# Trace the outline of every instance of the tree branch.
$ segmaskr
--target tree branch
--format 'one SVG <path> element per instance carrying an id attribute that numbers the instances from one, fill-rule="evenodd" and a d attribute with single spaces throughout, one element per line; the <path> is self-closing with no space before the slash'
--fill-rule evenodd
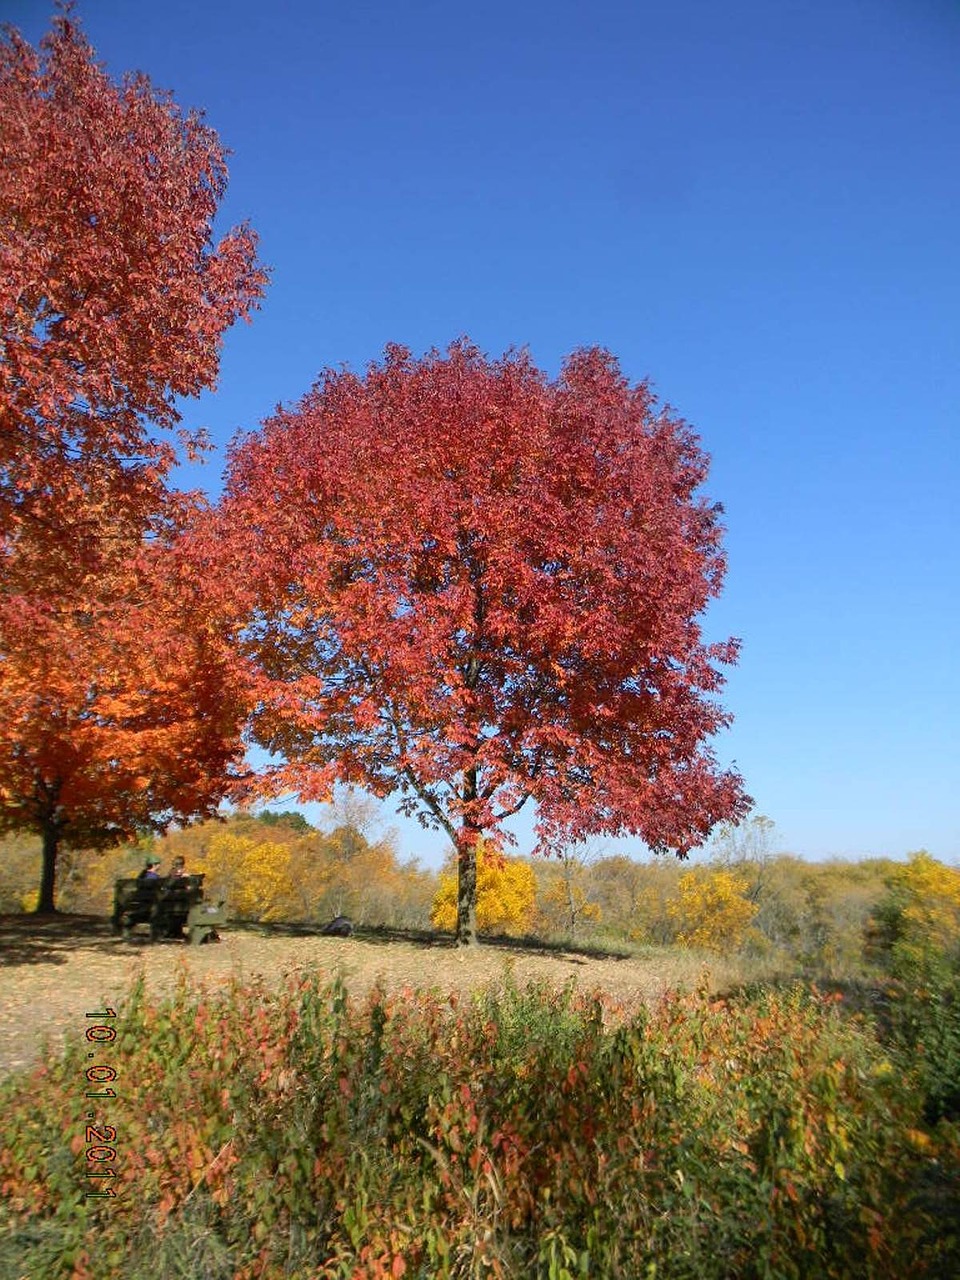
<path id="1" fill-rule="evenodd" d="M 401 771 L 416 794 L 432 813 L 454 843 L 456 842 L 456 831 L 437 799 L 429 792 L 424 784 L 418 779 L 411 766 L 407 765 Z"/>
<path id="2" fill-rule="evenodd" d="M 456 832 L 441 804 L 417 776 L 409 763 L 401 767 L 400 774 L 406 779 L 416 795 L 433 815 L 454 843 L 456 842 Z M 394 707 L 390 706 L 383 717 L 393 730 L 399 754 L 402 758 L 406 753 L 405 736 Z"/>
<path id="3" fill-rule="evenodd" d="M 522 797 L 518 803 L 505 810 L 495 817 L 496 822 L 500 822 L 518 813 L 532 796 L 530 791 L 524 793 Z"/>

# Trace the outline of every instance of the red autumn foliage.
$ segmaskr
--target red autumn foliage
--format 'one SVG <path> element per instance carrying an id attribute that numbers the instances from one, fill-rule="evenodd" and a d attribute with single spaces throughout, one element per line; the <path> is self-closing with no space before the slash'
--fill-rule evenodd
<path id="1" fill-rule="evenodd" d="M 266 283 L 252 230 L 242 225 L 214 243 L 213 221 L 226 187 L 225 151 L 213 130 L 137 74 L 115 85 L 99 65 L 66 4 L 37 51 L 9 28 L 0 37 L 0 830 L 34 830 L 45 840 L 39 910 L 53 909 L 56 855 L 62 841 L 90 848 L 109 844 L 139 828 L 207 811 L 226 790 L 237 747 L 239 705 L 229 657 L 215 639 L 186 579 L 176 592 L 174 560 L 163 550 L 194 505 L 166 487 L 177 453 L 178 400 L 215 385 L 224 330 L 255 307 Z M 204 445 L 202 433 L 179 433 L 189 455 Z"/>
<path id="2" fill-rule="evenodd" d="M 254 739 L 285 759 L 267 777 L 264 788 L 294 788 L 303 799 L 324 797 L 334 780 L 362 784 L 380 795 L 399 791 L 404 808 L 447 832 L 460 848 L 458 937 L 471 942 L 475 926 L 475 851 L 481 832 L 501 839 L 506 818 L 535 800 L 540 846 L 593 834 L 631 833 L 681 854 L 702 842 L 716 821 L 741 815 L 746 806 L 737 774 L 720 770 L 707 742 L 729 719 L 712 697 L 723 682 L 718 666 L 735 660 L 736 642 L 704 645 L 696 618 L 720 588 L 724 569 L 718 509 L 696 495 L 708 464 L 688 426 L 660 407 L 646 384 L 629 385 L 612 356 L 598 349 L 576 352 L 552 382 L 521 352 L 491 362 L 465 340 L 418 360 L 396 345 L 364 376 L 329 370 L 301 402 L 235 443 L 209 568 L 223 585 L 257 675 Z"/>
<path id="3" fill-rule="evenodd" d="M 166 498 L 163 481 L 177 453 L 169 432 L 180 420 L 175 398 L 195 395 L 215 384 L 223 333 L 238 317 L 247 317 L 265 288 L 265 273 L 256 261 L 256 239 L 249 227 L 234 228 L 213 246 L 212 222 L 226 186 L 225 149 L 197 112 L 185 114 L 141 74 L 114 85 L 97 62 L 67 5 L 36 51 L 9 28 L 0 43 L 0 552 L 20 551 L 17 562 L 4 567 L 32 586 L 51 578 L 61 590 L 83 570 L 99 568 L 104 518 L 137 530 L 159 517 Z M 202 435 L 183 435 L 189 451 L 202 446 Z"/>

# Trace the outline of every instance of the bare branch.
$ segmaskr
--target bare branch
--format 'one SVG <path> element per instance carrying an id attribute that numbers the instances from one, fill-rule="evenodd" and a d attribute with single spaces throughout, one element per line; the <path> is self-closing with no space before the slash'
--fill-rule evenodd
<path id="1" fill-rule="evenodd" d="M 502 811 L 499 815 L 495 815 L 495 821 L 499 822 L 518 813 L 532 796 L 532 792 L 526 791 L 518 803 L 509 808 Z"/>

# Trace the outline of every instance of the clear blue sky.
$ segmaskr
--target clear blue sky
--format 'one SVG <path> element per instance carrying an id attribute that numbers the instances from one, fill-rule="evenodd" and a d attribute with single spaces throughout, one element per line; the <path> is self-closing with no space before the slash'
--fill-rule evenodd
<path id="1" fill-rule="evenodd" d="M 960 860 L 960 604 L 958 418 L 960 387 L 960 2 L 949 0 L 654 0 L 453 5 L 435 0 L 249 3 L 245 0 L 84 0 L 79 11 L 87 33 L 112 73 L 141 68 L 185 105 L 202 107 L 233 153 L 224 222 L 251 220 L 274 278 L 263 311 L 228 337 L 219 391 L 186 408 L 188 422 L 209 426 L 220 450 L 198 481 L 215 494 L 228 438 L 307 390 L 321 367 L 345 362 L 360 369 L 394 340 L 420 351 L 466 333 L 492 355 L 523 344 L 551 374 L 575 346 L 603 344 L 695 426 L 714 460 L 708 494 L 726 505 L 730 569 L 725 594 L 706 619 L 710 635 L 739 634 L 744 651 L 724 694 L 737 722 L 716 744 L 723 762 L 736 761 L 759 808 L 777 822 L 780 846 L 810 857 L 902 854 L 921 845 L 945 860 Z M 0 0 L 0 12 L 34 42 L 48 25 L 50 6 L 37 0 Z M 401 824 L 401 849 L 436 863 L 443 844 Z"/>

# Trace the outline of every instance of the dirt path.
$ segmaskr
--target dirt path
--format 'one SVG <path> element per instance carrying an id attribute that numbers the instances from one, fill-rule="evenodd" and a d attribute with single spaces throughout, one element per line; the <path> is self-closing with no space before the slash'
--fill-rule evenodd
<path id="1" fill-rule="evenodd" d="M 83 1033 L 86 1013 L 121 1001 L 135 975 L 143 970 L 149 992 L 160 993 L 171 989 L 182 965 L 190 976 L 218 987 L 235 977 L 279 979 L 286 973 L 315 965 L 332 977 L 341 972 L 350 991 L 362 992 L 380 979 L 389 990 L 403 986 L 467 990 L 501 980 L 509 967 L 518 986 L 540 978 L 561 986 L 572 979 L 585 992 L 600 988 L 623 1002 L 657 999 L 667 988 L 693 985 L 699 976 L 699 963 L 692 957 L 687 965 L 674 959 L 668 973 L 661 962 L 597 957 L 499 946 L 482 946 L 466 953 L 444 944 L 373 937 L 338 939 L 306 933 L 229 930 L 218 944 L 192 948 L 179 942 L 150 943 L 145 937 L 126 941 L 113 935 L 106 919 L 72 916 L 40 919 L 28 916 L 0 916 L 0 1075 L 30 1066 L 39 1057 L 45 1036 L 54 1049 L 67 1035 Z"/>

